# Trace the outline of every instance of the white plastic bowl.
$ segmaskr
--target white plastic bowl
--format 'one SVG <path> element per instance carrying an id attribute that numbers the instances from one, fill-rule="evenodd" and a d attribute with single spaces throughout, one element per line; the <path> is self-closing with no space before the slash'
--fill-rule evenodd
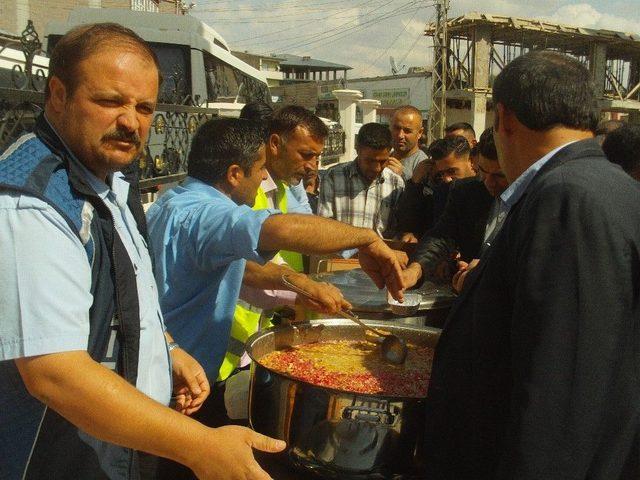
<path id="1" fill-rule="evenodd" d="M 388 302 L 390 306 L 393 313 L 397 315 L 405 315 L 405 316 L 414 314 L 418 312 L 422 299 L 422 295 L 417 293 L 404 293 L 404 301 L 401 303 L 392 298 L 389 294 L 388 298 Z"/>

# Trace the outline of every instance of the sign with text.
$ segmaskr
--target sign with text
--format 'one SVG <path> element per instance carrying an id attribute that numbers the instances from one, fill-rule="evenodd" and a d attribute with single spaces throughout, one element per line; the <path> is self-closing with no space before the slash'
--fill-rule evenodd
<path id="1" fill-rule="evenodd" d="M 380 101 L 383 107 L 387 107 L 390 106 L 395 107 L 411 103 L 410 102 L 410 88 L 397 88 L 393 89 L 388 89 L 372 90 L 372 98 Z"/>

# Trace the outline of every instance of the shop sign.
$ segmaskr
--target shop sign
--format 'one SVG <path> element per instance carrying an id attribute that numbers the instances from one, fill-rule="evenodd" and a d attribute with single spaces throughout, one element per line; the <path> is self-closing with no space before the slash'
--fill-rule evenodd
<path id="1" fill-rule="evenodd" d="M 333 90 L 345 88 L 339 83 L 334 83 L 332 84 L 328 84 L 320 85 L 318 90 L 318 100 L 335 100 L 335 97 L 332 92 Z"/>
<path id="2" fill-rule="evenodd" d="M 410 102 L 410 88 L 397 88 L 391 89 L 372 90 L 372 98 L 380 101 L 383 107 L 395 107 L 411 103 Z"/>

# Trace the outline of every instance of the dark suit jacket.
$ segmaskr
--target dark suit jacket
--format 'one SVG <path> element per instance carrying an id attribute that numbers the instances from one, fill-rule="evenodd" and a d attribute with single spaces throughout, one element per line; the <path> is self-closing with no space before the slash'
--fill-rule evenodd
<path id="1" fill-rule="evenodd" d="M 410 260 L 420 262 L 424 272 L 432 272 L 440 262 L 449 258 L 452 252 L 459 251 L 463 260 L 468 261 L 474 258 L 478 258 L 481 248 L 488 216 L 494 199 L 488 192 L 482 181 L 473 177 L 455 181 L 449 192 L 447 203 L 443 213 L 433 228 L 426 232 L 420 240 Z"/>
<path id="2" fill-rule="evenodd" d="M 437 348 L 427 402 L 426 441 L 425 448 L 429 479 L 510 479 L 544 480 L 569 479 L 607 480 L 640 479 L 640 185 L 607 160 L 595 140 L 586 140 L 566 146 L 541 169 L 517 204 L 513 206 L 493 244 L 470 275 L 447 320 Z"/>
<path id="3" fill-rule="evenodd" d="M 412 232 L 416 237 L 420 238 L 426 230 L 432 226 L 434 221 L 434 205 L 433 190 L 428 186 L 423 183 L 415 183 L 410 179 L 405 182 L 405 188 L 398 202 L 397 212 L 398 226 L 398 232 Z"/>

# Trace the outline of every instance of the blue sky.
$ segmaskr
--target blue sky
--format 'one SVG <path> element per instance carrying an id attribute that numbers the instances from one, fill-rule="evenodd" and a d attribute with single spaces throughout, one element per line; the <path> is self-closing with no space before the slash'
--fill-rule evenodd
<path id="1" fill-rule="evenodd" d="M 349 65 L 355 68 L 350 77 L 390 74 L 389 57 L 393 56 L 399 65 L 412 66 L 429 65 L 431 57 L 431 41 L 421 35 L 425 24 L 435 18 L 434 0 L 196 0 L 196 5 L 190 13 L 208 23 L 224 37 L 233 49 L 263 54 L 276 53 L 291 53 Z M 474 11 L 530 18 L 538 18 L 577 26 L 607 29 L 640 34 L 640 0 L 450 0 L 450 16 L 457 16 Z"/>

